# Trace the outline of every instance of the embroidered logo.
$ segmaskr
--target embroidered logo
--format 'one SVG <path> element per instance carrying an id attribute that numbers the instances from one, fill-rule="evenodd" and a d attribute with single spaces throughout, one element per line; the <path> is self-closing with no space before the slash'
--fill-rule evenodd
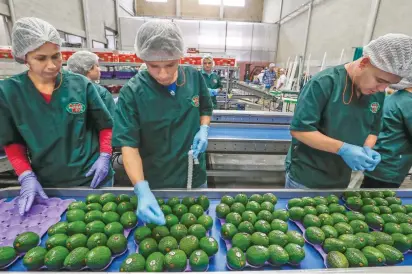
<path id="1" fill-rule="evenodd" d="M 373 113 L 377 113 L 380 109 L 380 104 L 378 102 L 374 102 L 370 104 L 370 111 Z"/>
<path id="2" fill-rule="evenodd" d="M 213 81 L 216 85 L 217 82 L 217 79 L 213 79 Z"/>
<path id="3" fill-rule="evenodd" d="M 77 102 L 71 102 L 73 103 L 69 103 L 66 107 L 66 111 L 72 114 L 80 114 L 84 112 L 86 108 L 84 104 Z"/>
<path id="4" fill-rule="evenodd" d="M 196 96 L 192 97 L 192 105 L 195 107 L 199 107 L 199 96 Z"/>

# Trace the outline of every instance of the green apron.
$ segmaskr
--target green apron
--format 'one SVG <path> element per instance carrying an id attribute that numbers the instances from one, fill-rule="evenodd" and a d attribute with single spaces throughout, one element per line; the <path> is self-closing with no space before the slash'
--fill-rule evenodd
<path id="1" fill-rule="evenodd" d="M 209 74 L 202 70 L 202 75 L 206 83 L 207 87 L 207 88 L 214 89 L 220 89 L 223 87 L 219 76 L 213 72 Z M 215 109 L 217 109 L 217 100 L 216 96 L 211 96 L 212 101 L 214 110 Z"/>

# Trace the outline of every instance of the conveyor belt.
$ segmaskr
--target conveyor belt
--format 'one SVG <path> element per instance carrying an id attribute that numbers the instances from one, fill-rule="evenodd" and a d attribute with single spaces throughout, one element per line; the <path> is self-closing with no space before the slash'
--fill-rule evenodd
<path id="1" fill-rule="evenodd" d="M 293 117 L 293 113 L 287 112 L 258 111 L 247 111 L 225 110 L 213 110 L 212 123 L 236 123 L 259 124 L 264 124 L 289 125 Z"/>

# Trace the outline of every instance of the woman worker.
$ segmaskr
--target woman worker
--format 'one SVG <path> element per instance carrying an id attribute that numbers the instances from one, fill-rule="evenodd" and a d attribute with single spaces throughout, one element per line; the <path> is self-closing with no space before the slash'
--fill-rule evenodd
<path id="1" fill-rule="evenodd" d="M 214 66 L 214 61 L 212 56 L 210 55 L 206 55 L 202 60 L 203 67 L 202 71 L 202 75 L 205 80 L 207 86 L 212 100 L 214 110 L 215 109 L 217 109 L 217 99 L 216 97 L 221 90 L 222 92 L 222 87 L 223 87 L 221 83 L 220 77 L 212 71 Z"/>
<path id="2" fill-rule="evenodd" d="M 382 160 L 373 171 L 368 171 L 364 173 L 365 177 L 361 188 L 399 188 L 412 166 L 412 114 L 411 110 L 412 100 L 412 77 L 408 80 L 404 80 L 400 83 L 395 85 L 391 85 L 391 88 L 399 90 L 386 98 L 383 110 L 382 129 L 378 137 L 374 150 L 380 153 Z"/>
<path id="3" fill-rule="evenodd" d="M 21 185 L 19 201 L 19 211 L 22 215 L 30 210 L 35 197 L 48 198 L 41 187 L 64 187 L 89 186 L 93 188 L 112 184 L 113 173 L 110 162 L 111 150 L 112 119 L 93 85 L 83 76 L 62 70 L 62 60 L 60 50 L 61 41 L 58 31 L 48 23 L 36 18 L 22 18 L 16 21 L 12 31 L 12 52 L 16 61 L 29 66 L 27 71 L 4 80 L 0 86 L 0 146 L 4 146 L 7 156 L 18 176 L 18 180 Z M 27 150 L 31 156 L 29 161 Z"/>
<path id="4" fill-rule="evenodd" d="M 409 77 L 412 71 L 412 57 L 410 49 L 412 45 L 412 37 L 400 34 L 388 34 L 369 43 L 364 49 L 364 56 L 354 62 L 327 69 L 314 76 L 305 86 L 299 98 L 294 117 L 291 124 L 292 144 L 286 159 L 286 188 L 346 188 L 349 183 L 352 170 L 365 170 L 372 171 L 380 161 L 380 155 L 373 148 L 380 130 L 383 103 L 385 95 L 382 91 L 390 85 L 398 83 L 402 78 Z"/>
<path id="5" fill-rule="evenodd" d="M 147 64 L 147 71 L 141 71 L 122 88 L 117 105 L 114 130 L 113 145 L 122 149 L 124 166 L 129 177 L 134 186 L 134 190 L 139 200 L 137 213 L 140 219 L 148 223 L 165 224 L 165 218 L 157 202 L 149 187 L 149 181 L 151 188 L 186 188 L 188 179 L 188 153 L 192 148 L 194 157 L 201 163 L 193 166 L 192 184 L 194 188 L 207 188 L 205 157 L 209 127 L 213 108 L 208 89 L 200 72 L 193 67 L 179 66 L 179 61 L 184 53 L 183 37 L 179 28 L 173 22 L 151 21 L 142 25 L 137 34 L 135 45 L 137 55 Z"/>
<path id="6" fill-rule="evenodd" d="M 104 103 L 113 118 L 114 114 L 116 105 L 111 94 L 107 89 L 100 85 L 94 83 L 94 81 L 100 80 L 101 72 L 99 65 L 99 57 L 94 53 L 87 51 L 79 51 L 75 53 L 68 59 L 67 64 L 68 70 L 72 71 L 73 73 L 77 73 L 85 76 L 92 81 L 93 86 L 95 87 Z"/>

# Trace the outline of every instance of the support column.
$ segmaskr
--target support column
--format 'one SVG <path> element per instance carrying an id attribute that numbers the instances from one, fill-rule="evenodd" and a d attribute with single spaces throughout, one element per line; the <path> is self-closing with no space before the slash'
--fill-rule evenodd
<path id="1" fill-rule="evenodd" d="M 277 56 L 279 44 L 280 31 L 281 25 L 281 21 L 283 10 L 283 0 L 280 0 L 280 8 L 279 19 L 277 24 L 278 24 L 277 34 L 276 41 L 276 47 L 275 52 L 274 61 L 277 62 Z"/>
<path id="2" fill-rule="evenodd" d="M 176 0 L 176 17 L 180 18 L 181 16 L 181 0 Z"/>
<path id="3" fill-rule="evenodd" d="M 9 0 L 7 1 L 9 8 L 10 15 L 12 26 L 15 23 L 16 19 L 15 11 L 14 6 L 14 2 L 13 0 Z"/>
<path id="4" fill-rule="evenodd" d="M 88 5 L 87 0 L 82 0 L 83 16 L 84 23 L 86 36 L 86 47 L 90 49 L 92 48 L 92 42 L 90 34 L 90 27 L 89 22 L 90 22 L 89 18 Z"/>
<path id="5" fill-rule="evenodd" d="M 304 46 L 303 51 L 303 57 L 302 64 L 299 69 L 298 79 L 297 80 L 299 84 L 302 76 L 305 65 L 307 52 L 308 41 L 310 32 L 310 28 L 312 16 L 313 4 L 314 0 L 311 0 L 309 6 L 307 22 L 305 38 Z"/>
<path id="6" fill-rule="evenodd" d="M 364 37 L 363 41 L 363 45 L 367 45 L 372 39 L 375 28 L 377 17 L 379 11 L 381 0 L 373 0 L 371 7 L 371 10 L 369 16 L 368 22 L 366 28 Z"/>

